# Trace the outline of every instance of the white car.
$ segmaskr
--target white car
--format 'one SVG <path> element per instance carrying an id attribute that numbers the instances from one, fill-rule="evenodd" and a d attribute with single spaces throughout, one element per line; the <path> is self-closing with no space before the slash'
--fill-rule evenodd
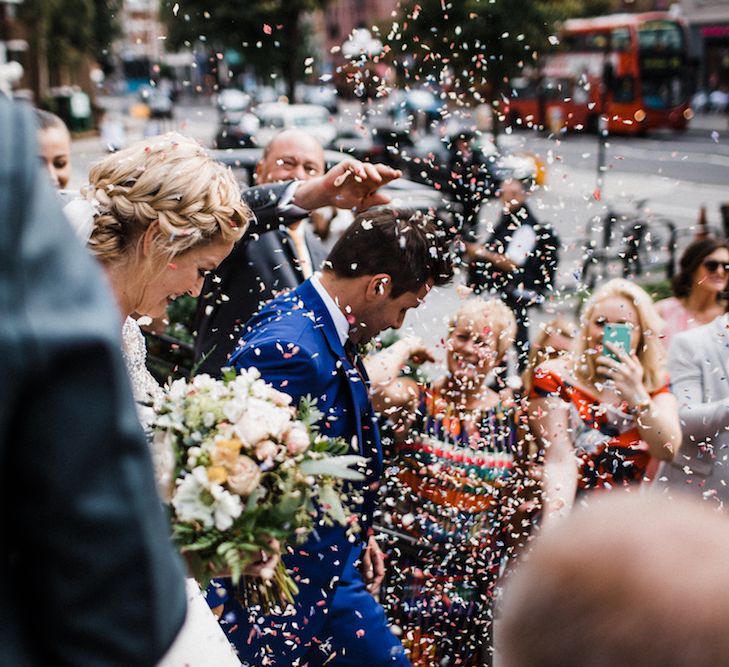
<path id="1" fill-rule="evenodd" d="M 336 128 L 328 110 L 324 106 L 305 104 L 270 103 L 257 105 L 252 111 L 260 119 L 260 127 L 255 135 L 255 143 L 259 146 L 263 147 L 277 134 L 283 130 L 290 129 L 300 129 L 310 134 L 321 142 L 323 146 L 328 145 L 334 138 L 336 134 Z"/>

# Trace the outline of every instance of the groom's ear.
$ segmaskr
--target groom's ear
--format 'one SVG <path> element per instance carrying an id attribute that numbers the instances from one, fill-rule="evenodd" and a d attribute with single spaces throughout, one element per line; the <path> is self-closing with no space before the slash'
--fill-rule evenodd
<path id="1" fill-rule="evenodd" d="M 390 275 L 385 273 L 381 273 L 370 277 L 366 286 L 366 294 L 368 300 L 377 300 L 383 297 L 389 297 L 392 289 L 392 280 Z"/>

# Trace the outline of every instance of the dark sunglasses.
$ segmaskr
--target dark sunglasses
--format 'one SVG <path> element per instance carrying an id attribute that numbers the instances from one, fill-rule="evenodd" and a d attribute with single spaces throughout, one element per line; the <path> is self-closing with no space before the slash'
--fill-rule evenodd
<path id="1" fill-rule="evenodd" d="M 703 262 L 703 266 L 706 268 L 709 273 L 716 273 L 720 267 L 725 273 L 729 273 L 729 262 L 722 262 L 715 260 L 707 260 Z"/>

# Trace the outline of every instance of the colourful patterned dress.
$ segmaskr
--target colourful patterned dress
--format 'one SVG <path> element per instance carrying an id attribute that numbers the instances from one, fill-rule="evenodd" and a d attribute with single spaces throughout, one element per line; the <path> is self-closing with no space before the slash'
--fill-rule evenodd
<path id="1" fill-rule="evenodd" d="M 412 665 L 490 665 L 491 600 L 493 585 L 504 553 L 501 516 L 505 484 L 512 472 L 517 449 L 517 434 L 514 409 L 501 406 L 466 416 L 460 415 L 434 389 L 426 388 L 421 392 L 417 423 L 406 441 L 394 444 L 384 487 L 382 527 L 392 539 L 383 602 L 393 623 L 402 629 L 402 642 L 409 649 Z"/>

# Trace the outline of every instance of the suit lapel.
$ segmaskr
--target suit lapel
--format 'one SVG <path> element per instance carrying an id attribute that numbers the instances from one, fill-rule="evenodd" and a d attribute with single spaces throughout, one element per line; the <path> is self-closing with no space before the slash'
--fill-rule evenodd
<path id="1" fill-rule="evenodd" d="M 304 225 L 304 237 L 311 261 L 313 271 L 318 271 L 323 263 L 327 256 L 326 250 L 319 239 L 311 229 L 308 223 Z"/>
<path id="2" fill-rule="evenodd" d="M 369 396 L 367 373 L 360 359 L 357 363 L 357 367 L 353 366 L 344 349 L 333 321 L 323 301 L 308 279 L 296 290 L 304 303 L 313 313 L 317 322 L 321 324 L 321 331 L 333 356 L 339 361 L 339 372 L 344 375 L 352 400 L 356 425 L 356 432 L 360 454 L 372 460 L 374 474 L 378 479 L 382 459 L 379 432 L 373 418 Z M 359 408 L 360 404 L 368 406 L 363 413 Z"/>

